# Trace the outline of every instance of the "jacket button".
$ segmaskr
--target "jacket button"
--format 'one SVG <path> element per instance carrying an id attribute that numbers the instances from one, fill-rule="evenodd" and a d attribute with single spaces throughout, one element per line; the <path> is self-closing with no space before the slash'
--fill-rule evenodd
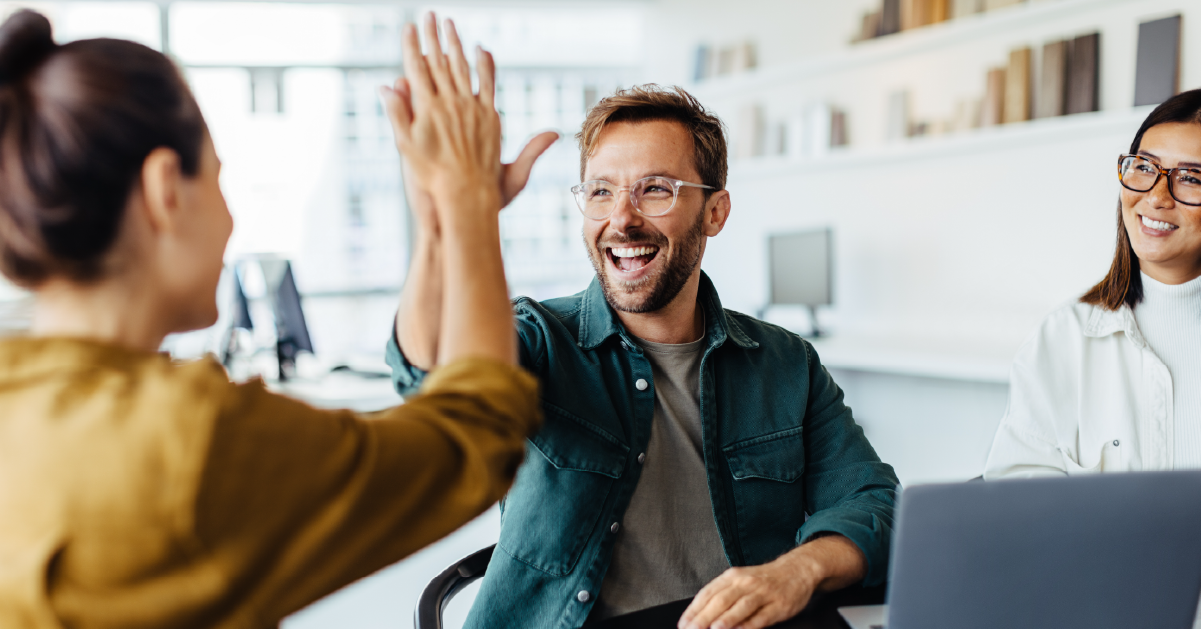
<path id="1" fill-rule="evenodd" d="M 648 384 L 646 380 L 641 378 L 636 381 L 635 386 L 640 391 L 644 391 L 648 388 Z"/>
<path id="2" fill-rule="evenodd" d="M 619 531 L 620 527 L 620 525 L 618 522 L 614 522 L 611 526 L 610 528 L 611 532 L 615 534 Z"/>
<path id="3" fill-rule="evenodd" d="M 643 464 L 645 462 L 646 458 L 646 454 L 644 453 L 640 453 L 637 458 L 637 460 L 639 464 Z"/>
<path id="4" fill-rule="evenodd" d="M 1113 446 L 1118 447 L 1119 447 L 1120 443 L 1119 440 L 1114 440 L 1113 442 Z"/>
<path id="5" fill-rule="evenodd" d="M 577 600 L 582 603 L 587 603 L 590 599 L 590 593 L 585 590 L 581 590 L 577 595 Z"/>

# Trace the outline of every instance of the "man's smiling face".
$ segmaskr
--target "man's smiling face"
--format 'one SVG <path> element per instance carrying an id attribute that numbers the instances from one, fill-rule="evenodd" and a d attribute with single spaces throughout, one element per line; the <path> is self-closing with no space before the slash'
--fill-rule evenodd
<path id="1" fill-rule="evenodd" d="M 583 231 L 584 241 L 608 302 L 616 310 L 632 313 L 654 312 L 671 303 L 691 277 L 698 273 L 707 236 L 717 233 L 706 225 L 711 203 L 707 203 L 703 189 L 685 186 L 680 188 L 675 206 L 664 216 L 646 217 L 634 208 L 626 191 L 618 193 L 612 215 L 600 220 L 585 219 Z M 606 125 L 586 166 L 584 181 L 603 180 L 626 189 L 643 177 L 658 176 L 702 184 L 694 163 L 693 138 L 682 124 L 672 121 L 645 121 L 641 122 L 616 122 Z"/>

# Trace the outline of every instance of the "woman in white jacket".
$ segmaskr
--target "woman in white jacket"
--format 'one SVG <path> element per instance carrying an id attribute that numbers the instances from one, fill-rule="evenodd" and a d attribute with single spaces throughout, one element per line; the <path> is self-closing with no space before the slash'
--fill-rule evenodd
<path id="1" fill-rule="evenodd" d="M 1127 155 L 1119 157 L 1120 200 L 1115 258 L 1107 276 L 1079 300 L 1052 313 L 1020 350 L 1012 366 L 1009 404 L 992 445 L 984 475 L 986 479 L 1094 472 L 1201 468 L 1201 89 L 1177 95 L 1154 110 L 1140 128 Z"/>

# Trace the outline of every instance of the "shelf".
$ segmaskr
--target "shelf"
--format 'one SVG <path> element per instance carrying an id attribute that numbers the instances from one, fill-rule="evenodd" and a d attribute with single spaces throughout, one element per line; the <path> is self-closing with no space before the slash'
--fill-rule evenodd
<path id="1" fill-rule="evenodd" d="M 740 182 L 750 180 L 794 175 L 802 171 L 809 173 L 820 171 L 856 168 L 962 155 L 977 155 L 982 152 L 1012 148 L 1027 149 L 1042 144 L 1090 138 L 1108 133 L 1134 133 L 1155 106 L 1148 106 L 1114 111 L 1078 114 L 982 128 L 950 135 L 913 138 L 869 149 L 837 148 L 824 156 L 799 159 L 787 156 L 767 156 L 730 161 L 730 179 Z"/>
<path id="2" fill-rule="evenodd" d="M 844 72 L 860 67 L 958 45 L 973 43 L 981 37 L 1006 32 L 1021 34 L 1022 30 L 1049 20 L 1068 16 L 1103 7 L 1138 4 L 1140 0 L 1059 0 L 1022 5 L 959 18 L 854 44 L 836 53 L 796 63 L 772 66 L 737 75 L 715 78 L 691 84 L 688 89 L 703 101 L 724 95 L 753 92 L 824 75 Z"/>

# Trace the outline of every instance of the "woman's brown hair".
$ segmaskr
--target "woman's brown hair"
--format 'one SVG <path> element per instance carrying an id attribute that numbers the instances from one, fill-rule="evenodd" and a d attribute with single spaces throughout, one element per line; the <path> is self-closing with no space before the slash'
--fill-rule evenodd
<path id="1" fill-rule="evenodd" d="M 1117 240 L 1114 259 L 1105 278 L 1081 297 L 1081 302 L 1113 311 L 1119 310 L 1124 303 L 1133 309 L 1143 299 L 1143 292 L 1139 261 L 1132 247 L 1123 219 L 1122 205 L 1119 198 L 1117 213 Z M 1141 147 L 1141 142 L 1146 131 L 1157 125 L 1171 123 L 1186 123 L 1201 124 L 1201 90 L 1191 90 L 1172 97 L 1157 107 L 1146 119 L 1134 137 L 1129 153 L 1137 154 Z"/>
<path id="2" fill-rule="evenodd" d="M 128 198 L 140 179 L 144 160 L 155 148 L 166 147 L 178 153 L 183 175 L 196 175 L 206 131 L 202 116 L 177 67 L 163 54 L 133 42 L 111 39 L 82 40 L 59 46 L 53 41 L 50 23 L 43 15 L 23 9 L 0 25 L 0 272 L 19 285 L 35 287 L 54 275 L 77 281 L 95 280 L 103 274 L 103 259 L 117 239 Z"/>

